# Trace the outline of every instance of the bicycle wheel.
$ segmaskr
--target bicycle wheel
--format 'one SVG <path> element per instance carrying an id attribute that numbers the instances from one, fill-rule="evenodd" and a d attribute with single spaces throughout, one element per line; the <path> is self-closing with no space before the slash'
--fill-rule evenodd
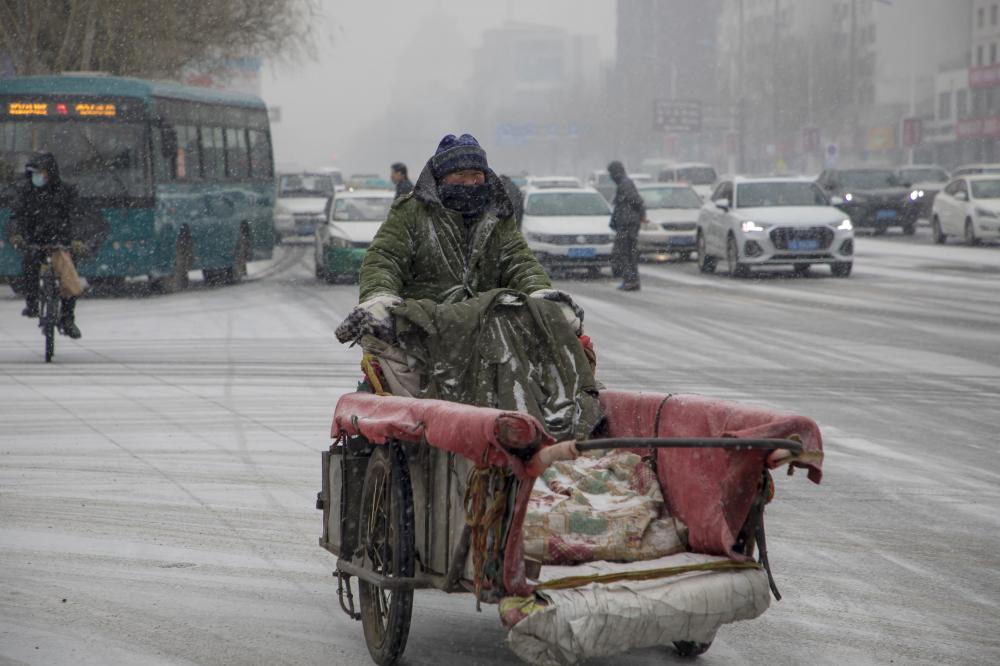
<path id="1" fill-rule="evenodd" d="M 405 454 L 398 444 L 388 444 L 376 447 L 368 463 L 363 487 L 359 542 L 364 558 L 364 566 L 386 576 L 408 577 L 414 574 L 414 531 L 411 483 Z M 413 590 L 386 590 L 359 580 L 361 616 L 367 647 L 374 662 L 380 666 L 392 666 L 404 652 L 408 636 L 412 611 Z"/>
<path id="2" fill-rule="evenodd" d="M 46 323 L 43 325 L 43 329 L 45 340 L 45 362 L 47 363 L 51 362 L 54 355 L 55 341 L 55 325 L 51 323 Z"/>

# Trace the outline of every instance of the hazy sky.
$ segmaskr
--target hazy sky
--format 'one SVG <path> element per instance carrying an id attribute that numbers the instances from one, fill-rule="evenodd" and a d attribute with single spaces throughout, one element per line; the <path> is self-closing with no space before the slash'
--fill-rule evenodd
<path id="1" fill-rule="evenodd" d="M 616 0 L 323 0 L 324 21 L 319 31 L 319 47 L 316 61 L 266 67 L 263 79 L 263 93 L 268 105 L 281 106 L 281 121 L 272 125 L 277 165 L 305 167 L 336 165 L 347 171 L 372 170 L 385 171 L 387 166 L 367 158 L 357 147 L 351 148 L 351 137 L 384 113 L 393 91 L 406 90 L 409 94 L 426 96 L 429 108 L 433 110 L 434 90 L 444 82 L 462 83 L 470 74 L 474 50 L 480 46 L 483 31 L 513 21 L 561 27 L 571 33 L 598 36 L 601 62 L 614 59 Z M 428 158 L 440 137 L 440 128 L 415 127 L 411 131 L 426 134 L 427 155 L 400 157 L 414 162 Z"/>

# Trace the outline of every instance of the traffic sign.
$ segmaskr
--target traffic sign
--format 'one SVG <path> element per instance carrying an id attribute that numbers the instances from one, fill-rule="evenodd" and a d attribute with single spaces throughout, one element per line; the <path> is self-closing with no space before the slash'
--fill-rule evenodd
<path id="1" fill-rule="evenodd" d="M 921 145 L 923 137 L 922 119 L 910 117 L 902 119 L 901 136 L 902 148 L 913 148 Z"/>
<path id="2" fill-rule="evenodd" d="M 821 135 L 819 127 L 805 127 L 802 131 L 802 143 L 804 152 L 814 152 L 819 150 L 821 146 Z"/>
<path id="3" fill-rule="evenodd" d="M 702 128 L 702 110 L 700 101 L 684 100 L 654 99 L 654 130 L 667 133 L 686 132 L 700 132 Z"/>

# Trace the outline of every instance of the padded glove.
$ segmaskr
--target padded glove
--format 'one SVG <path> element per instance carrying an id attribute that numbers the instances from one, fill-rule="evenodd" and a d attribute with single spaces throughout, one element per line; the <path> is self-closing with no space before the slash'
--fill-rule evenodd
<path id="1" fill-rule="evenodd" d="M 391 312 L 392 308 L 402 303 L 402 299 L 396 296 L 382 295 L 370 299 L 356 306 L 336 329 L 336 337 L 342 344 L 355 341 L 368 334 L 390 344 L 396 341 L 394 322 Z"/>
<path id="2" fill-rule="evenodd" d="M 531 297 L 557 302 L 559 304 L 564 316 L 574 332 L 578 336 L 583 334 L 583 327 L 584 313 L 583 309 L 576 305 L 570 295 L 565 292 L 550 288 L 538 290 L 530 294 Z"/>

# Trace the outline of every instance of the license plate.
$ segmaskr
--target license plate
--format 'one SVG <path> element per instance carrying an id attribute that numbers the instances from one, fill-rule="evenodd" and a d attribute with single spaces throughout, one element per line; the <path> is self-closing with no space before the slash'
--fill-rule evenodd
<path id="1" fill-rule="evenodd" d="M 572 258 L 595 258 L 597 253 L 596 248 L 588 247 L 571 247 L 568 251 L 568 256 Z"/>
<path id="2" fill-rule="evenodd" d="M 893 210 L 881 210 L 876 212 L 876 219 L 895 219 L 897 216 L 897 211 Z"/>
<path id="3" fill-rule="evenodd" d="M 678 237 L 674 238 L 671 238 L 669 242 L 674 245 L 693 245 L 695 241 L 695 238 L 685 237 Z"/>
<path id="4" fill-rule="evenodd" d="M 816 250 L 819 246 L 819 241 L 814 239 L 790 239 L 788 242 L 788 250 Z"/>

